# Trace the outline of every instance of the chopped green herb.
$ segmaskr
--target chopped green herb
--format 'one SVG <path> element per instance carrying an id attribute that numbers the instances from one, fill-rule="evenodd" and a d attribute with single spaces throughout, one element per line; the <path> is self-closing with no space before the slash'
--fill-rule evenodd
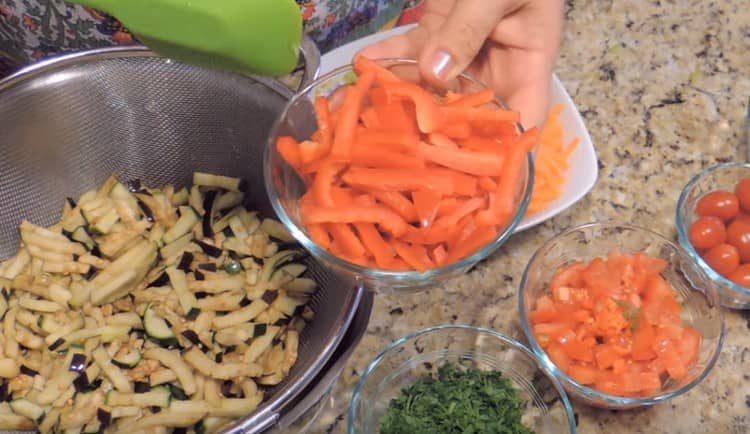
<path id="1" fill-rule="evenodd" d="M 532 434 L 532 430 L 522 424 L 521 420 L 525 404 L 510 380 L 497 371 L 462 370 L 449 363 L 438 369 L 437 377 L 426 376 L 404 389 L 399 397 L 391 401 L 388 409 L 381 420 L 380 434 Z"/>

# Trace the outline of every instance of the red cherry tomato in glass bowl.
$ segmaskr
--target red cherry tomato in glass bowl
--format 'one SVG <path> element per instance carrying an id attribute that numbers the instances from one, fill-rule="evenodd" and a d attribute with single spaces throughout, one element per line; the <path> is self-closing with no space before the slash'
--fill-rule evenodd
<path id="1" fill-rule="evenodd" d="M 725 225 L 719 218 L 711 216 L 701 217 L 692 223 L 689 230 L 689 238 L 691 242 L 696 249 L 709 249 L 725 242 L 727 238 L 727 233 Z"/>
<path id="2" fill-rule="evenodd" d="M 735 188 L 735 193 L 739 201 L 741 208 L 747 212 L 750 212 L 750 178 L 745 178 L 738 183 Z"/>
<path id="3" fill-rule="evenodd" d="M 696 213 L 700 216 L 713 216 L 718 218 L 725 222 L 730 220 L 736 216 L 739 212 L 740 208 L 739 200 L 735 194 L 731 192 L 723 190 L 718 190 L 709 193 L 701 197 L 698 201 L 696 207 Z"/>
<path id="4" fill-rule="evenodd" d="M 715 271 L 724 276 L 730 275 L 740 264 L 740 258 L 739 251 L 735 246 L 725 243 L 716 246 L 707 251 L 703 256 L 703 258 Z"/>
<path id="5" fill-rule="evenodd" d="M 741 220 L 743 221 L 750 222 L 750 214 L 743 212 L 745 211 L 740 211 L 737 215 L 732 221 L 732 222 Z"/>
<path id="6" fill-rule="evenodd" d="M 750 262 L 750 222 L 743 220 L 736 220 L 729 224 L 727 231 L 727 242 L 737 248 L 742 262 Z"/>
<path id="7" fill-rule="evenodd" d="M 744 287 L 750 288 L 750 264 L 742 264 L 729 275 L 728 278 L 735 283 Z"/>

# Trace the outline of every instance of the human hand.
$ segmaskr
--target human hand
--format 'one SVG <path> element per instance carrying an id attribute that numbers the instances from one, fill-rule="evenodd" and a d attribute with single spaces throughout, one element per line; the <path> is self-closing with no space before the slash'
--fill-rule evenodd
<path id="1" fill-rule="evenodd" d="M 418 26 L 406 34 L 393 37 L 364 49 L 360 54 L 372 59 L 385 58 L 417 58 L 424 78 L 436 82 L 448 81 L 466 71 L 488 84 L 511 108 L 520 112 L 522 124 L 528 127 L 539 126 L 544 122 L 549 95 L 550 80 L 561 37 L 563 22 L 563 0 L 427 0 L 425 13 Z"/>

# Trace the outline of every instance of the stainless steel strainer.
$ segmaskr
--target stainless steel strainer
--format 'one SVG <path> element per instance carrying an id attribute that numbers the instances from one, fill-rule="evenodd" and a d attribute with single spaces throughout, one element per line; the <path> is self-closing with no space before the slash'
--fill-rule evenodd
<path id="1" fill-rule="evenodd" d="M 248 181 L 251 206 L 271 216 L 273 212 L 265 193 L 262 175 L 263 149 L 271 126 L 293 92 L 275 80 L 243 76 L 190 66 L 160 57 L 144 48 L 111 48 L 63 56 L 28 68 L 0 82 L 0 259 L 13 255 L 19 243 L 17 228 L 22 218 L 45 226 L 57 221 L 65 196 L 74 197 L 102 183 L 113 172 L 124 180 L 139 178 L 149 185 L 158 186 L 167 183 L 186 186 L 196 170 L 243 177 Z M 311 260 L 308 268 L 321 287 L 311 302 L 317 316 L 302 333 L 298 361 L 287 380 L 267 393 L 268 400 L 254 413 L 233 426 L 229 432 L 260 432 L 273 425 L 288 404 L 319 372 L 338 345 L 353 317 L 362 296 L 362 290 L 341 279 Z M 319 54 L 309 41 L 302 46 L 306 65 L 303 82 L 310 82 L 317 73 Z"/>

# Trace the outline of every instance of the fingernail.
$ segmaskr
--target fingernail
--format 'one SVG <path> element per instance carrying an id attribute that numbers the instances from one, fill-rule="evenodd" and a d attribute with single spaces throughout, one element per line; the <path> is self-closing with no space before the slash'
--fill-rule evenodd
<path id="1" fill-rule="evenodd" d="M 452 56 L 445 51 L 439 50 L 432 55 L 430 63 L 431 67 L 430 68 L 434 77 L 444 81 L 448 79 L 451 71 L 453 69 L 454 63 Z"/>

